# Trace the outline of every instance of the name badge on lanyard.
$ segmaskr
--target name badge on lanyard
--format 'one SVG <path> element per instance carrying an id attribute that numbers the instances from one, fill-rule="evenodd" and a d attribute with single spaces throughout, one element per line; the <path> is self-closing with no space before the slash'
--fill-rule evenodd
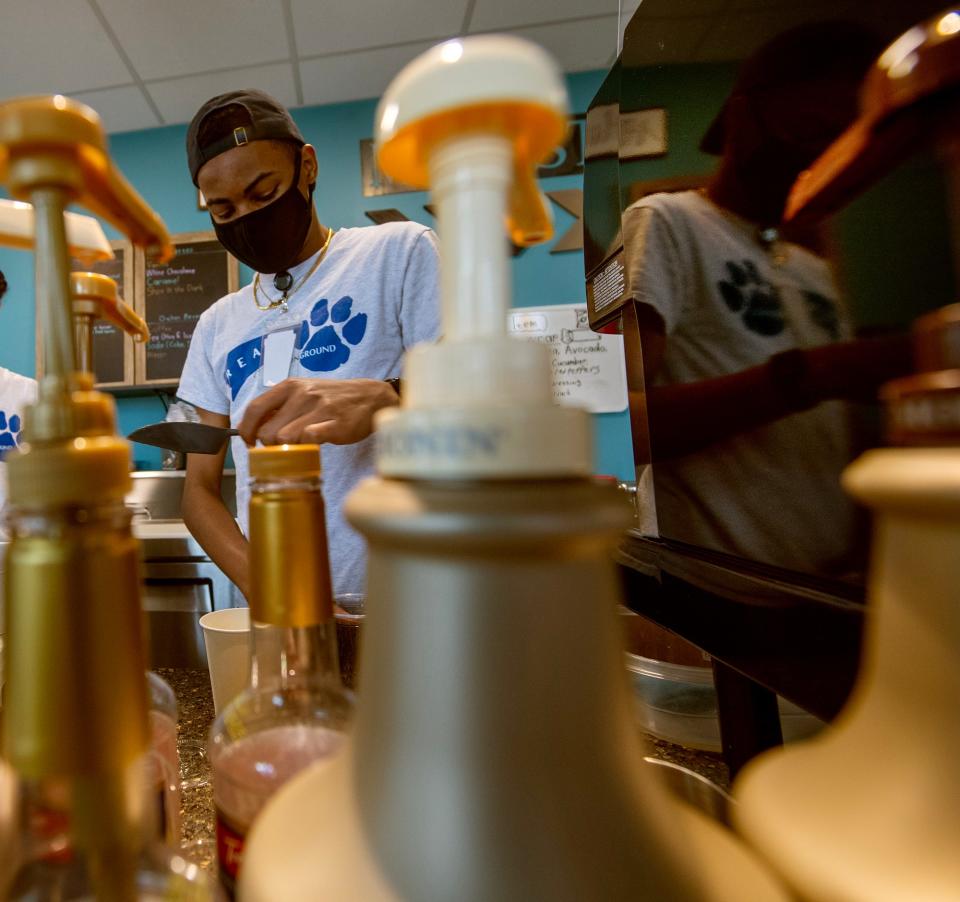
<path id="1" fill-rule="evenodd" d="M 271 387 L 288 378 L 295 358 L 296 340 L 299 329 L 299 325 L 278 329 L 264 335 L 261 348 L 262 360 L 261 380 L 263 387 Z"/>

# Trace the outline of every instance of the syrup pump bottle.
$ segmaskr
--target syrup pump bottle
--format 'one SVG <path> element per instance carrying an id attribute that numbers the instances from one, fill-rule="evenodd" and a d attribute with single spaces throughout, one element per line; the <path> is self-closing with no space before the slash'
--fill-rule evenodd
<path id="1" fill-rule="evenodd" d="M 924 372 L 888 384 L 883 391 L 888 408 L 888 433 L 896 447 L 871 450 L 847 468 L 842 479 L 847 490 L 874 512 L 874 535 L 863 653 L 859 677 L 846 706 L 832 725 L 816 738 L 758 757 L 742 771 L 735 788 L 735 822 L 745 837 L 781 873 L 800 898 L 814 902 L 946 902 L 960 898 L 960 720 L 960 619 L 956 597 L 960 579 L 960 303 L 922 317 L 915 325 L 917 358 Z"/>
<path id="2" fill-rule="evenodd" d="M 8 645 L 3 732 L 3 753 L 17 775 L 22 826 L 17 871 L 3 898 L 75 900 L 94 898 L 108 902 L 170 898 L 204 901 L 212 896 L 198 867 L 152 843 L 152 801 L 144 790 L 144 772 L 149 743 L 138 552 L 123 499 L 129 487 L 129 445 L 116 436 L 112 399 L 93 390 L 90 375 L 77 374 L 71 320 L 65 206 L 73 201 L 94 209 L 144 247 L 168 258 L 171 250 L 164 226 L 111 164 L 99 119 L 90 108 L 59 96 L 0 103 L 0 176 L 13 195 L 34 205 L 37 289 L 45 368 L 37 402 L 24 413 L 25 446 L 7 458 L 12 516 L 6 575 Z"/>
<path id="3" fill-rule="evenodd" d="M 151 739 L 151 754 L 147 777 L 156 801 L 158 834 L 173 846 L 180 843 L 180 817 L 181 791 L 179 757 L 177 746 L 177 703 L 172 687 L 156 673 L 148 671 L 147 676 L 149 715 Z M 77 365 L 79 370 L 93 378 L 95 373 L 93 347 L 94 324 L 103 318 L 141 342 L 149 341 L 149 329 L 141 317 L 120 298 L 115 281 L 104 275 L 91 272 L 70 272 L 70 289 Z"/>
<path id="4" fill-rule="evenodd" d="M 232 896 L 242 861 L 244 840 L 260 809 L 280 786 L 308 765 L 333 754 L 340 747 L 353 712 L 353 695 L 341 687 L 323 501 L 320 489 L 321 453 L 318 445 L 283 445 L 250 448 L 250 559 L 251 675 L 248 687 L 224 708 L 211 729 L 208 753 L 213 770 L 214 798 L 217 815 L 217 850 L 222 884 Z"/>
<path id="5" fill-rule="evenodd" d="M 745 837 L 782 875 L 800 898 L 817 902 L 943 902 L 960 899 L 960 722 L 960 616 L 957 595 L 960 584 L 960 305 L 954 304 L 920 318 L 913 327 L 916 374 L 887 384 L 880 392 L 886 408 L 889 447 L 868 451 L 845 470 L 843 487 L 873 513 L 873 541 L 860 672 L 847 704 L 829 728 L 812 740 L 760 756 L 743 769 L 735 786 L 735 823 Z M 869 72 L 861 93 L 861 117 L 796 183 L 787 206 L 792 216 L 817 218 L 839 207 L 923 143 L 934 143 L 953 184 L 960 184 L 960 121 L 957 100 L 960 83 L 960 14 L 950 9 L 910 29 L 888 47 Z"/>
<path id="6" fill-rule="evenodd" d="M 240 896 L 246 902 L 327 898 L 362 900 L 547 900 L 781 900 L 777 885 L 732 837 L 672 800 L 644 769 L 632 714 L 616 614 L 617 584 L 611 549 L 631 516 L 615 488 L 592 483 L 589 414 L 553 405 L 548 348 L 508 339 L 509 267 L 502 225 L 508 220 L 514 241 L 529 243 L 549 237 L 550 221 L 534 180 L 534 167 L 562 141 L 566 125 L 566 97 L 560 74 L 543 50 L 516 38 L 478 37 L 441 44 L 416 60 L 395 79 L 379 106 L 376 123 L 380 163 L 392 177 L 431 188 L 438 215 L 442 258 L 443 342 L 411 351 L 405 362 L 403 408 L 377 421 L 380 477 L 363 483 L 347 501 L 347 517 L 369 542 L 368 611 L 356 726 L 343 752 L 289 782 L 264 809 L 248 840 Z"/>

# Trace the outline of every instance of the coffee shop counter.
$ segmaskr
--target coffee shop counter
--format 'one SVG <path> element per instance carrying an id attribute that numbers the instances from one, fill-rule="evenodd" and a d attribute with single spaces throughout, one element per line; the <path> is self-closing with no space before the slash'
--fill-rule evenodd
<path id="1" fill-rule="evenodd" d="M 195 743 L 204 743 L 214 718 L 214 711 L 208 672 L 204 670 L 158 669 L 158 673 L 170 684 L 177 698 L 179 713 L 178 737 L 186 777 L 209 776 L 207 765 L 197 753 Z M 209 782 L 201 787 L 184 790 L 182 805 L 182 830 L 185 845 L 200 862 L 207 863 L 213 856 L 214 824 L 212 788 Z M 649 755 L 681 765 L 697 772 L 724 788 L 729 784 L 727 770 L 720 755 L 686 748 L 647 736 Z"/>

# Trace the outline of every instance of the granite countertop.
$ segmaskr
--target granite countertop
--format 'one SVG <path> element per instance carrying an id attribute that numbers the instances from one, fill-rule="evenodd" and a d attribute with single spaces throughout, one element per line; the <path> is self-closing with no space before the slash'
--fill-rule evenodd
<path id="1" fill-rule="evenodd" d="M 178 706 L 178 743 L 182 776 L 185 780 L 206 781 L 201 785 L 183 789 L 181 805 L 181 832 L 183 847 L 203 866 L 211 866 L 215 856 L 215 830 L 212 787 L 210 767 L 200 749 L 205 748 L 210 727 L 214 719 L 214 709 L 208 671 L 159 668 L 155 672 L 169 683 L 175 694 Z"/>
<path id="2" fill-rule="evenodd" d="M 181 811 L 183 841 L 186 850 L 203 865 L 209 864 L 215 855 L 215 832 L 212 787 L 209 781 L 209 766 L 197 749 L 206 743 L 208 731 L 215 717 L 208 672 L 203 670 L 157 669 L 157 673 L 170 684 L 177 698 L 179 710 L 178 738 L 184 779 L 207 777 L 207 784 L 183 790 Z M 721 755 L 687 748 L 648 736 L 648 754 L 691 769 L 726 789 L 730 786 L 728 772 Z"/>

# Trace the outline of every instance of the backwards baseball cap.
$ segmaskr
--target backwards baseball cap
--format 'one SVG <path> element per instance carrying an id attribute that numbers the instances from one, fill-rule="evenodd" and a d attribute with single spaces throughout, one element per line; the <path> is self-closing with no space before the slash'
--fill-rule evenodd
<path id="1" fill-rule="evenodd" d="M 196 185 L 198 172 L 205 163 L 230 149 L 258 140 L 284 140 L 301 146 L 307 143 L 286 108 L 271 96 L 256 88 L 229 92 L 214 97 L 203 104 L 191 121 L 186 138 L 188 163 L 192 180 Z"/>
<path id="2" fill-rule="evenodd" d="M 860 80 L 883 47 L 880 39 L 867 28 L 855 21 L 835 20 L 805 23 L 780 33 L 756 50 L 740 67 L 731 96 L 754 96 L 760 93 L 806 83 L 812 78 L 833 75 Z M 702 152 L 720 156 L 724 150 L 727 101 L 707 130 L 699 145 Z"/>

